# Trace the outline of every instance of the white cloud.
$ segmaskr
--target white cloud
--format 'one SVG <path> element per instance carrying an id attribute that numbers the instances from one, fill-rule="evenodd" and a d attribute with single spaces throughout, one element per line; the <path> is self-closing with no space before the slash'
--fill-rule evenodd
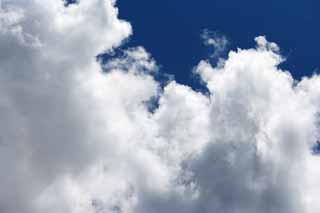
<path id="1" fill-rule="evenodd" d="M 226 49 L 229 43 L 226 37 L 216 32 L 209 31 L 208 29 L 205 29 L 201 35 L 202 40 L 203 38 L 204 45 L 211 47 L 213 47 L 213 52 L 210 56 L 211 58 L 215 58 L 221 56 L 221 55 Z"/>
<path id="2" fill-rule="evenodd" d="M 196 70 L 208 87 L 209 95 L 196 92 L 189 87 L 172 81 L 162 89 L 152 75 L 158 71 L 156 63 L 142 47 L 133 48 L 125 51 L 122 57 L 113 59 L 101 67 L 95 56 L 104 51 L 110 51 L 120 45 L 132 32 L 129 24 L 117 18 L 117 10 L 112 0 L 100 0 L 82 1 L 65 9 L 62 1 L 15 0 L 3 2 L 0 14 L 0 120 L 0 211 L 4 213 L 33 212 L 90 213 L 111 212 L 124 213 L 197 212 L 254 213 L 258 212 L 317 213 L 320 207 L 317 201 L 320 173 L 317 166 L 320 162 L 318 157 L 311 155 L 310 147 L 319 139 L 320 79 L 318 75 L 295 82 L 289 73 L 279 69 L 277 65 L 283 61 L 276 44 L 268 42 L 265 37 L 256 37 L 257 47 L 253 49 L 231 51 L 225 61 L 217 67 L 213 67 L 206 61 L 201 61 Z M 149 112 L 146 103 L 154 96 L 159 96 L 159 106 L 153 113 Z M 102 69 L 109 70 L 103 74 Z"/>

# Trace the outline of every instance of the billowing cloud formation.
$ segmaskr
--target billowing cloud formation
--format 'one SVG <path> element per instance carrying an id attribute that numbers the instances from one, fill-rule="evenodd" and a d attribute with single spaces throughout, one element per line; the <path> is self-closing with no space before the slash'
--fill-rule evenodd
<path id="1" fill-rule="evenodd" d="M 258 212 L 315 213 L 320 211 L 320 206 L 317 201 L 319 195 L 320 159 L 309 150 L 319 138 L 320 108 L 320 77 L 316 75 L 298 82 L 293 79 L 288 71 L 279 70 L 278 66 L 283 60 L 275 43 L 270 43 L 263 37 L 256 37 L 257 47 L 252 49 L 231 51 L 226 59 L 215 67 L 202 60 L 195 69 L 211 93 L 202 94 L 185 85 L 171 81 L 163 89 L 153 76 L 157 71 L 156 63 L 142 47 L 126 50 L 123 56 L 111 60 L 101 67 L 95 56 L 118 46 L 131 34 L 131 25 L 118 19 L 114 0 L 89 0 L 64 8 L 63 1 L 13 0 L 2 2 L 0 17 L 0 98 L 0 189 L 0 213 L 36 213 L 40 212 L 83 213 L 157 213 L 168 212 L 201 213 L 218 212 L 233 213 L 237 212 L 254 213 Z M 159 105 L 151 113 L 148 106 L 153 99 L 159 99 Z"/>

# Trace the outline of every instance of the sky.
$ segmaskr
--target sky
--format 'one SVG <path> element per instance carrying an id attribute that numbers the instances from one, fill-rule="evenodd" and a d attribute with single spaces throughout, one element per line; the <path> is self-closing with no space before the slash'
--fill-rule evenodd
<path id="1" fill-rule="evenodd" d="M 320 75 L 316 73 L 318 38 L 316 6 L 307 1 L 284 3 L 270 1 L 267 6 L 254 1 L 188 2 L 148 1 L 141 3 L 118 0 L 83 0 L 70 2 L 55 0 L 1 0 L 0 6 L 0 213 L 213 213 L 319 213 L 320 175 Z"/>
<path id="2" fill-rule="evenodd" d="M 120 17 L 130 21 L 134 26 L 134 33 L 127 46 L 143 45 L 161 64 L 164 71 L 175 75 L 177 81 L 189 84 L 194 84 L 190 75 L 190 71 L 201 59 L 206 58 L 210 50 L 203 45 L 200 35 L 204 29 L 219 33 L 227 38 L 229 42 L 228 49 L 248 48 L 254 45 L 253 38 L 259 35 L 264 35 L 281 46 L 281 53 L 288 59 L 280 66 L 289 70 L 296 79 L 306 75 L 310 75 L 317 71 L 319 67 L 320 30 L 319 26 L 320 15 L 318 11 L 320 7 L 320 2 L 315 0 L 304 0 L 281 1 L 275 0 L 265 1 L 245 0 L 241 1 L 227 0 L 202 0 L 196 3 L 190 0 L 170 0 L 156 1 L 140 0 L 138 5 L 135 1 L 118 0 L 120 11 Z"/>

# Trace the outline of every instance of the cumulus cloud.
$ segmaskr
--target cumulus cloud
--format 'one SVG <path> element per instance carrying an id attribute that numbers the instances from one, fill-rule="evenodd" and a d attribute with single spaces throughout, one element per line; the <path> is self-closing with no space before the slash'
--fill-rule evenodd
<path id="1" fill-rule="evenodd" d="M 195 69 L 208 88 L 210 94 L 203 94 L 172 80 L 164 86 L 154 77 L 159 70 L 156 63 L 142 46 L 125 50 L 122 56 L 113 58 L 105 63 L 97 59 L 97 55 L 117 48 L 131 33 L 131 25 L 117 18 L 117 9 L 113 0 L 85 0 L 64 7 L 64 1 L 13 0 L 2 2 L 0 13 L 0 119 L 0 211 L 4 213 L 36 213 L 41 212 L 82 213 L 140 213 L 181 212 L 188 213 L 205 212 L 246 213 L 294 212 L 317 213 L 320 209 L 317 199 L 319 194 L 320 158 L 310 150 L 319 139 L 320 109 L 320 76 L 304 77 L 300 82 L 294 80 L 288 71 L 281 70 L 278 66 L 284 59 L 279 53 L 279 47 L 262 36 L 256 38 L 257 46 L 251 49 L 240 49 L 230 52 L 227 58 L 215 68 L 206 60 L 201 61 Z M 149 111 L 148 102 L 156 97 L 159 101 L 154 110 Z"/>

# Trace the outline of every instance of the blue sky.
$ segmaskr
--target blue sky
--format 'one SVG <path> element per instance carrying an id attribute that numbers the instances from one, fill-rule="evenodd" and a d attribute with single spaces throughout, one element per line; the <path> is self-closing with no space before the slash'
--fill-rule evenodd
<path id="1" fill-rule="evenodd" d="M 134 33 L 127 46 L 143 45 L 161 65 L 163 72 L 174 74 L 177 81 L 182 83 L 193 84 L 190 75 L 190 70 L 202 59 L 207 58 L 209 51 L 202 43 L 200 35 L 204 28 L 226 36 L 229 42 L 229 48 L 234 49 L 238 47 L 249 48 L 254 45 L 254 36 L 265 35 L 268 40 L 275 42 L 281 47 L 281 53 L 288 59 L 281 67 L 289 70 L 296 80 L 306 75 L 310 75 L 319 68 L 320 48 L 320 28 L 318 27 L 320 19 L 320 2 L 315 0 L 275 0 L 263 1 L 245 0 L 241 1 L 229 0 L 203 0 L 195 2 L 190 0 L 164 0 L 160 1 L 140 0 L 138 5 L 136 1 L 118 0 L 118 5 L 121 18 L 128 20 L 132 23 Z"/>

